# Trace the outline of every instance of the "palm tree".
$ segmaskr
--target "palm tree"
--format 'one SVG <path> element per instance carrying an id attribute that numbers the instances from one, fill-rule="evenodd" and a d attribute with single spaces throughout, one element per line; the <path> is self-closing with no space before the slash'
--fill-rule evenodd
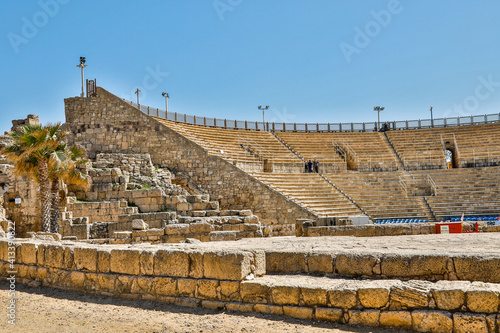
<path id="1" fill-rule="evenodd" d="M 75 146 L 68 148 L 65 143 L 61 143 L 51 157 L 49 161 L 49 177 L 51 181 L 51 214 L 50 218 L 51 232 L 55 233 L 59 233 L 59 205 L 60 197 L 59 193 L 61 180 L 69 184 L 88 186 L 87 178 L 77 169 L 77 165 L 85 164 L 88 160 L 83 159 L 84 151 Z"/>
<path id="2" fill-rule="evenodd" d="M 19 176 L 26 175 L 39 183 L 41 198 L 42 224 L 42 231 L 46 232 L 50 232 L 50 195 L 49 186 L 50 184 L 48 172 L 48 160 L 50 155 L 56 147 L 54 141 L 49 139 L 59 128 L 59 124 L 53 127 L 49 125 L 44 127 L 31 125 L 21 128 L 20 132 L 15 132 L 11 135 L 14 140 L 13 145 L 4 149 L 3 153 L 7 155 L 7 159 L 14 164 L 14 172 Z"/>

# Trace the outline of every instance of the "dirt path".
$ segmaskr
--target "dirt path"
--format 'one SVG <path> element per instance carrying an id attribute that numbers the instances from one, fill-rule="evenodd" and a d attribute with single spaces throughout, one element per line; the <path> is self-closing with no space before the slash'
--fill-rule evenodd
<path id="1" fill-rule="evenodd" d="M 2 281 L 0 285 L 0 332 L 34 332 L 38 333 L 51 332 L 104 332 L 108 333 L 121 332 L 154 332 L 161 333 L 184 332 L 246 332 L 250 333 L 271 332 L 275 333 L 286 332 L 298 332 L 317 333 L 321 332 L 336 333 L 344 332 L 363 333 L 371 332 L 376 333 L 403 332 L 403 331 L 360 328 L 321 322 L 302 321 L 280 316 L 234 313 L 208 310 L 198 308 L 194 309 L 153 302 L 126 300 L 108 297 L 104 297 L 41 287 L 30 287 L 17 284 L 16 289 L 17 296 L 16 321 L 16 326 L 7 324 L 6 307 L 9 301 L 7 289 L 7 283 Z"/>

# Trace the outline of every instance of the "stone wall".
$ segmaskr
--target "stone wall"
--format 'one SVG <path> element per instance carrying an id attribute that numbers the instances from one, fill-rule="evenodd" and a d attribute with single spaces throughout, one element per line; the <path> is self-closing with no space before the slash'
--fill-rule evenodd
<path id="1" fill-rule="evenodd" d="M 296 218 L 314 218 L 313 213 L 301 207 L 223 159 L 219 157 L 209 155 L 206 150 L 185 137 L 165 126 L 100 87 L 96 98 L 65 98 L 66 128 L 72 133 L 70 139 L 86 149 L 90 157 L 95 158 L 98 153 L 119 153 L 150 154 L 153 164 L 173 170 L 182 170 L 190 177 L 190 181 L 210 194 L 212 200 L 218 200 L 222 209 L 251 209 L 265 225 L 272 225 L 274 234 L 285 235 L 293 234 Z"/>
<path id="2" fill-rule="evenodd" d="M 263 276 L 266 272 L 266 258 L 262 251 L 217 251 L 197 249 L 177 249 L 146 246 L 140 247 L 96 246 L 79 244 L 12 240 L 1 240 L 0 245 L 0 277 L 6 278 L 16 271 L 16 282 L 80 291 L 87 293 L 141 300 L 164 302 L 184 306 L 284 315 L 300 319 L 338 322 L 343 324 L 403 328 L 423 332 L 497 332 L 500 327 L 500 288 L 498 284 L 480 283 L 464 281 L 457 282 L 443 281 L 434 282 L 422 281 L 376 280 L 349 280 L 318 277 L 282 276 Z M 16 263 L 11 267 L 8 262 L 9 252 L 16 252 Z"/>

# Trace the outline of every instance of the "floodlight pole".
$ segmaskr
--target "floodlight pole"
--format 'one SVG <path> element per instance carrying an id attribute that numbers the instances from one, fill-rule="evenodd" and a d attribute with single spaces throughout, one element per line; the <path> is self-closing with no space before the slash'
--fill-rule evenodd
<path id="1" fill-rule="evenodd" d="M 377 126 L 377 130 L 380 130 L 380 111 L 382 111 L 386 108 L 385 107 L 375 106 L 373 110 L 378 112 L 378 119 Z"/>
<path id="2" fill-rule="evenodd" d="M 141 90 L 137 88 L 137 91 L 136 89 L 135 93 L 137 96 L 137 104 L 140 108 L 139 98 L 139 94 L 141 91 Z"/>
<path id="3" fill-rule="evenodd" d="M 266 130 L 265 115 L 265 111 L 269 109 L 269 106 L 264 107 L 260 106 L 257 107 L 259 108 L 257 109 L 262 110 L 263 116 L 263 125 L 264 131 L 269 131 L 268 130 L 268 127 L 267 130 Z"/>
<path id="4" fill-rule="evenodd" d="M 86 65 L 85 64 L 86 60 L 85 57 L 80 57 L 80 64 L 75 67 L 77 67 L 81 68 L 81 80 L 82 88 L 81 97 L 84 97 L 84 68 L 88 66 Z"/>
<path id="5" fill-rule="evenodd" d="M 167 115 L 168 113 L 168 100 L 170 97 L 168 93 L 162 92 L 162 96 L 165 98 L 165 102 L 166 108 L 165 108 Z"/>
<path id="6" fill-rule="evenodd" d="M 433 116 L 433 108 L 431 105 L 430 109 L 431 115 L 431 125 L 432 129 L 434 127 Z"/>

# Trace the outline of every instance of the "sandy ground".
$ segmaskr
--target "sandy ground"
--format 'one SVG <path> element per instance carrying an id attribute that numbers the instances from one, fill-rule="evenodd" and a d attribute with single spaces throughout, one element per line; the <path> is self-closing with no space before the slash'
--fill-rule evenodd
<path id="1" fill-rule="evenodd" d="M 12 325 L 7 322 L 6 307 L 9 301 L 7 289 L 7 283 L 2 281 L 0 285 L 0 332 L 34 332 L 38 333 L 49 332 L 105 332 L 109 333 L 120 332 L 155 332 L 159 333 L 182 332 L 246 332 L 250 333 L 271 332 L 275 333 L 284 332 L 305 332 L 317 333 L 321 332 L 338 333 L 342 332 L 363 333 L 382 333 L 397 332 L 402 333 L 407 331 L 370 328 L 361 328 L 329 323 L 298 320 L 281 316 L 236 313 L 215 311 L 199 308 L 194 309 L 153 302 L 129 300 L 97 296 L 42 287 L 30 287 L 17 284 L 16 289 L 17 304 L 16 313 L 16 324 Z"/>

